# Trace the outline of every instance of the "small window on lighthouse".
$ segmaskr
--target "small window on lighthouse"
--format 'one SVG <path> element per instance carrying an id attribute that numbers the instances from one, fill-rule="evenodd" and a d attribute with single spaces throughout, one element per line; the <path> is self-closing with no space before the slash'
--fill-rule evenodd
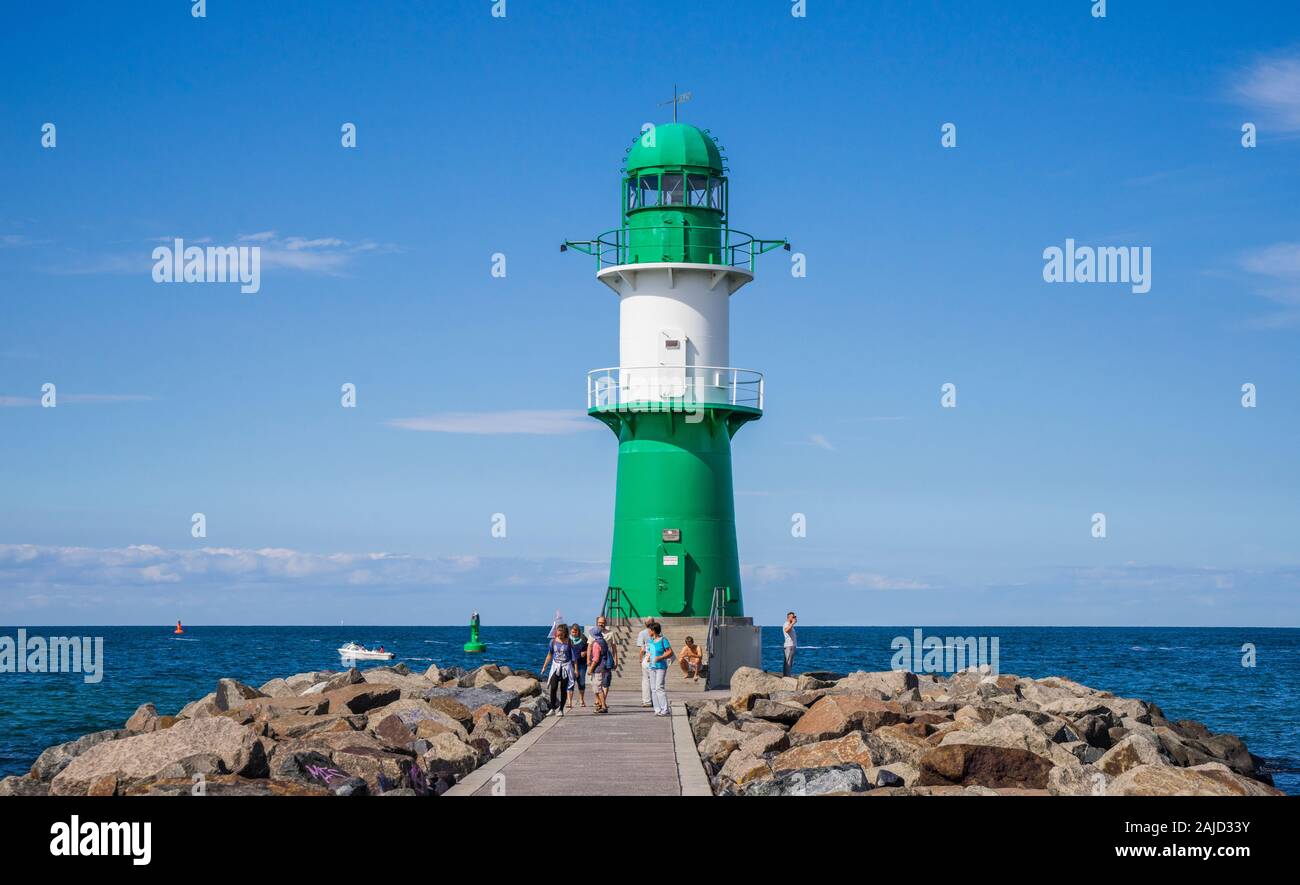
<path id="1" fill-rule="evenodd" d="M 680 350 L 681 342 L 679 339 L 666 339 L 664 345 L 666 350 Z"/>

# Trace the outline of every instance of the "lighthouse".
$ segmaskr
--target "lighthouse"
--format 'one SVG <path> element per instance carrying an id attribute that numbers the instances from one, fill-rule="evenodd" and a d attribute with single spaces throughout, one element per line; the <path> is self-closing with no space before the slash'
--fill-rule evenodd
<path id="1" fill-rule="evenodd" d="M 586 241 L 566 241 L 563 246 L 594 256 L 596 278 L 617 296 L 619 315 L 618 364 L 587 373 L 587 413 L 608 426 L 618 440 L 617 479 L 610 577 L 604 605 L 606 616 L 628 629 L 647 616 L 660 621 L 676 649 L 689 634 L 709 657 L 708 685 L 726 685 L 737 666 L 759 666 L 758 628 L 744 614 L 735 518 L 731 445 L 739 429 L 762 416 L 766 399 L 762 372 L 731 364 L 729 320 L 734 298 L 754 278 L 757 256 L 778 248 L 790 249 L 788 241 L 756 238 L 730 226 L 728 163 L 721 146 L 708 130 L 675 121 L 645 128 L 627 150 L 620 187 L 620 226 Z"/>

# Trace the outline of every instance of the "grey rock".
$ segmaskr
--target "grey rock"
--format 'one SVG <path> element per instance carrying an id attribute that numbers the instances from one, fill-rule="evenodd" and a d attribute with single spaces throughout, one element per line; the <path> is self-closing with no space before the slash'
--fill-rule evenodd
<path id="1" fill-rule="evenodd" d="M 109 729 L 85 735 L 77 739 L 50 747 L 43 751 L 32 766 L 31 776 L 42 781 L 49 781 L 63 770 L 74 758 L 100 743 L 130 736 L 130 732 L 123 729 Z"/>
<path id="2" fill-rule="evenodd" d="M 443 697 L 451 697 L 472 711 L 484 705 L 498 706 L 508 714 L 520 704 L 520 698 L 517 693 L 498 689 L 494 685 L 475 688 L 434 687 L 424 693 L 424 698 Z"/>
<path id="3" fill-rule="evenodd" d="M 757 780 L 747 785 L 743 792 L 746 796 L 807 796 L 837 793 L 861 793 L 871 788 L 862 768 L 854 763 L 816 768 L 799 769 L 782 772 L 770 778 Z"/>

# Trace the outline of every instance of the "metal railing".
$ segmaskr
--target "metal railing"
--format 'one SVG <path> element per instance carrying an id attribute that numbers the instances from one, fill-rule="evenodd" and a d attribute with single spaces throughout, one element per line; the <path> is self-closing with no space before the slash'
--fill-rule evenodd
<path id="1" fill-rule="evenodd" d="M 561 251 L 571 248 L 595 257 L 598 271 L 606 267 L 640 263 L 672 261 L 754 269 L 756 256 L 778 248 L 791 249 L 787 239 L 769 240 L 759 239 L 747 233 L 727 227 L 696 226 L 684 224 L 620 228 L 605 232 L 588 241 L 564 241 Z"/>
<path id="2" fill-rule="evenodd" d="M 635 617 L 635 611 L 627 596 L 621 588 L 611 586 L 607 588 L 601 612 L 608 621 L 623 620 L 630 620 Z"/>
<path id="3" fill-rule="evenodd" d="M 587 410 L 639 406 L 648 411 L 686 411 L 698 406 L 722 405 L 741 406 L 760 410 L 764 409 L 765 385 L 763 373 L 742 368 L 706 366 L 656 366 L 652 367 L 609 367 L 590 371 L 587 375 Z"/>
<path id="4" fill-rule="evenodd" d="M 716 636 L 725 616 L 726 587 L 714 587 L 706 636 L 706 664 L 711 664 L 714 652 Z"/>

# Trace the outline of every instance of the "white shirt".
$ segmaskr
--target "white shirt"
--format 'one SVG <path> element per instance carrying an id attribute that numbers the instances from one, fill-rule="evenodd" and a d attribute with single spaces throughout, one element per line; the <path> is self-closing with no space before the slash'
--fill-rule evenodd
<path id="1" fill-rule="evenodd" d="M 788 648 L 797 647 L 797 635 L 795 627 L 787 625 L 784 629 L 784 647 Z"/>

